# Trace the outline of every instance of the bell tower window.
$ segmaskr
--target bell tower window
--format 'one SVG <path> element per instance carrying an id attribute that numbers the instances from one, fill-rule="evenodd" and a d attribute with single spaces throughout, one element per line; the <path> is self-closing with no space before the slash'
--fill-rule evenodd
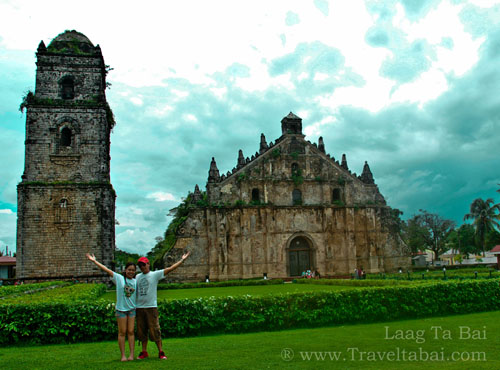
<path id="1" fill-rule="evenodd" d="M 60 142 L 61 146 L 65 147 L 69 147 L 71 146 L 72 134 L 71 130 L 67 127 L 64 127 L 61 131 Z"/>
<path id="2" fill-rule="evenodd" d="M 74 98 L 74 81 L 72 77 L 68 76 L 67 76 L 62 79 L 61 84 L 61 98 L 65 100 L 70 100 Z"/>

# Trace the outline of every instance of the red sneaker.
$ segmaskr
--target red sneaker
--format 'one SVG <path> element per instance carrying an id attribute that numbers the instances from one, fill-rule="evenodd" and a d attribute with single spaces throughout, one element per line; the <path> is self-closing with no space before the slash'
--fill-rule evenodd
<path id="1" fill-rule="evenodd" d="M 138 355 L 137 359 L 144 359 L 148 357 L 149 356 L 147 352 L 148 351 L 143 351 Z"/>
<path id="2" fill-rule="evenodd" d="M 167 357 L 163 351 L 159 352 L 159 359 L 162 360 L 166 360 L 167 358 Z"/>

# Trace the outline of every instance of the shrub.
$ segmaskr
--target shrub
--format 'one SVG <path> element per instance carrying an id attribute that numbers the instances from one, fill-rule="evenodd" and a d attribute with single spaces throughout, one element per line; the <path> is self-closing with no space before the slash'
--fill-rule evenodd
<path id="1" fill-rule="evenodd" d="M 79 284 L 35 293 L 20 297 L 9 297 L 0 301 L 0 344 L 12 344 L 20 342 L 43 343 L 78 342 L 77 341 L 110 339 L 112 334 L 116 333 L 114 313 L 114 304 L 97 299 L 105 290 L 105 284 Z"/>
<path id="2" fill-rule="evenodd" d="M 55 281 L 50 282 L 39 283 L 16 285 L 4 286 L 0 286 L 0 298 L 12 295 L 26 294 L 39 291 L 71 284 L 69 282 Z"/>
<path id="3" fill-rule="evenodd" d="M 180 336 L 219 333 L 231 333 L 266 330 L 278 330 L 301 327 L 312 327 L 350 323 L 370 322 L 496 310 L 500 303 L 499 280 L 490 279 L 446 282 L 428 282 L 379 287 L 369 287 L 349 290 L 270 295 L 256 297 L 248 296 L 171 300 L 159 300 L 160 324 L 164 333 L 170 336 Z M 117 334 L 114 313 L 114 305 L 95 298 L 105 287 L 96 285 L 96 290 L 80 288 L 85 292 L 80 300 L 73 298 L 66 301 L 49 299 L 15 304 L 0 303 L 0 344 L 12 344 L 20 342 L 45 343 L 111 339 Z M 90 292 L 96 295 L 92 300 Z M 371 282 L 361 281 L 366 284 Z"/>
<path id="4" fill-rule="evenodd" d="M 249 279 L 251 280 L 232 280 L 216 282 L 207 283 L 203 282 L 195 283 L 178 283 L 158 284 L 158 290 L 179 289 L 204 288 L 222 287 L 237 286 L 249 286 L 272 285 L 276 285 L 285 283 L 282 279 L 278 279 L 262 280 L 264 279 L 255 280 Z"/>

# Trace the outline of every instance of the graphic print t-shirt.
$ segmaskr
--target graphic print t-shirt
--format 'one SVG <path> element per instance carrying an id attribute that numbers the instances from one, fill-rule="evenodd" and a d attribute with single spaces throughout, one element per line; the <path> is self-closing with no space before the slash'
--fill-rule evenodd
<path id="1" fill-rule="evenodd" d="M 142 273 L 137 275 L 137 308 L 148 308 L 157 307 L 157 286 L 159 281 L 165 277 L 163 269 L 162 270 L 154 271 L 145 274 Z"/>
<path id="2" fill-rule="evenodd" d="M 113 272 L 113 276 L 110 278 L 116 286 L 116 296 L 117 294 L 116 309 L 119 311 L 128 311 L 132 310 L 136 308 L 136 279 L 126 279 L 121 275 Z"/>

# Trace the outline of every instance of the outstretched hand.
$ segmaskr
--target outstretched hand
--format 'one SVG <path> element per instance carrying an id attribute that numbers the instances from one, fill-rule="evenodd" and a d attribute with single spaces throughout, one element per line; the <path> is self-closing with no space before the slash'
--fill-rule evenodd
<path id="1" fill-rule="evenodd" d="M 184 260 L 188 258 L 191 252 L 192 251 L 189 251 L 182 256 L 182 260 Z"/>
<path id="2" fill-rule="evenodd" d="M 87 259 L 88 259 L 93 262 L 96 262 L 96 259 L 94 254 L 92 254 L 86 253 L 86 255 Z"/>

